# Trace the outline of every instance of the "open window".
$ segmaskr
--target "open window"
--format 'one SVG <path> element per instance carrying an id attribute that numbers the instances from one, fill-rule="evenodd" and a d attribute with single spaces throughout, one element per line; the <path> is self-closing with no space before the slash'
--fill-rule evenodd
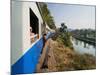
<path id="1" fill-rule="evenodd" d="M 29 9 L 30 13 L 29 11 L 30 15 L 30 35 L 31 43 L 35 42 L 39 37 L 39 21 L 37 17 L 34 13 L 31 8 Z"/>

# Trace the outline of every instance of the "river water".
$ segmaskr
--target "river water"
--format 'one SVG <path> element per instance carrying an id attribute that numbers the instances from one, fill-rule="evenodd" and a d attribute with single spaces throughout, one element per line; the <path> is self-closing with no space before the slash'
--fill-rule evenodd
<path id="1" fill-rule="evenodd" d="M 96 54 L 96 47 L 93 45 L 87 43 L 83 41 L 81 41 L 72 37 L 71 36 L 71 40 L 74 48 L 76 52 L 78 52 L 82 54 L 87 53 L 88 54 L 92 54 L 94 57 Z"/>

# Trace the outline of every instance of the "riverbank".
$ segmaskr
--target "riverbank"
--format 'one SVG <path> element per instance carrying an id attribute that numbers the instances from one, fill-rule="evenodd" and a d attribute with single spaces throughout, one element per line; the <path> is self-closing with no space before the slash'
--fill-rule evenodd
<path id="1" fill-rule="evenodd" d="M 81 41 L 86 41 L 84 42 L 88 43 L 92 45 L 96 45 L 96 40 L 94 39 L 88 38 L 87 36 L 87 38 L 75 36 L 71 36 Z"/>
<path id="2" fill-rule="evenodd" d="M 58 41 L 53 41 L 52 44 L 54 55 L 54 56 L 56 60 L 56 67 L 57 71 L 67 71 L 78 70 L 82 70 L 95 69 L 96 67 L 96 60 L 94 56 L 89 54 L 80 54 L 75 52 L 75 50 L 68 47 L 65 47 L 61 41 L 60 40 Z"/>
<path id="3" fill-rule="evenodd" d="M 74 50 L 81 54 L 87 53 L 92 55 L 95 56 L 96 56 L 96 46 L 95 45 L 91 45 L 91 44 L 84 42 L 86 41 L 81 41 L 75 38 L 72 38 L 71 36 L 71 41 L 73 45 Z"/>

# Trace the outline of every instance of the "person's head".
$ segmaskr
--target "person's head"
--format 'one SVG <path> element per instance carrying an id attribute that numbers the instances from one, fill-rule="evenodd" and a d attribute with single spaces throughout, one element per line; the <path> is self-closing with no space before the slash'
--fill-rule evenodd
<path id="1" fill-rule="evenodd" d="M 46 39 L 46 34 L 47 33 L 43 34 L 43 38 Z"/>
<path id="2" fill-rule="evenodd" d="M 30 32 L 32 32 L 32 27 L 30 27 Z"/>

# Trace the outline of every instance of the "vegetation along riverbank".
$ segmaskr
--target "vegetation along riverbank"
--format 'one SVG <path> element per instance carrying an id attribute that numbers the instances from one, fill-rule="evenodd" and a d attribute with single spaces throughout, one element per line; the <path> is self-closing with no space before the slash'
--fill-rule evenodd
<path id="1" fill-rule="evenodd" d="M 56 35 L 52 38 L 53 40 L 53 44 L 52 42 L 53 46 L 52 44 L 54 54 L 56 61 L 56 67 L 57 71 L 63 71 L 78 70 L 82 70 L 95 69 L 96 67 L 96 60 L 95 56 L 88 54 L 84 53 L 86 54 L 80 54 L 75 51 L 71 42 L 70 38 L 70 34 L 67 30 L 66 32 L 67 28 L 63 22 L 61 25 L 61 29 L 60 27 L 59 30 L 58 29 Z"/>

